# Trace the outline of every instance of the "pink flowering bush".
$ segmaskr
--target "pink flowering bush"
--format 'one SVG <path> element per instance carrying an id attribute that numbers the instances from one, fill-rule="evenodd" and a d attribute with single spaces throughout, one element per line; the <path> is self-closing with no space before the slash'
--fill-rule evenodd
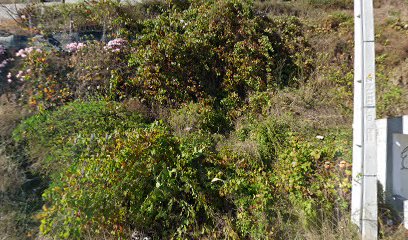
<path id="1" fill-rule="evenodd" d="M 29 48 L 20 49 L 16 54 L 17 57 L 25 58 L 31 54 L 38 53 L 42 53 L 42 50 L 39 48 L 31 47 L 27 47 Z"/>
<path id="2" fill-rule="evenodd" d="M 41 109 L 46 109 L 56 107 L 74 99 L 86 99 L 101 98 L 114 100 L 124 99 L 133 90 L 126 84 L 132 73 L 131 69 L 128 64 L 129 55 L 132 50 L 127 40 L 118 38 L 111 41 L 106 44 L 98 41 L 91 41 L 86 43 L 74 42 L 67 44 L 64 51 L 42 49 L 38 47 L 28 47 L 20 50 L 15 54 L 19 62 L 19 66 L 12 70 L 8 79 L 9 82 L 15 82 L 23 85 L 20 89 L 25 102 L 34 107 Z"/>
<path id="3" fill-rule="evenodd" d="M 68 44 L 65 47 L 65 48 L 68 52 L 73 53 L 78 51 L 86 46 L 84 43 L 73 42 Z"/>
<path id="4" fill-rule="evenodd" d="M 132 73 L 131 69 L 128 64 L 128 61 L 131 49 L 127 40 L 119 38 L 117 38 L 105 44 L 97 41 L 87 43 L 85 47 L 70 56 L 70 66 L 73 68 L 69 75 L 70 79 L 75 79 L 76 83 L 76 98 L 87 98 L 90 96 L 97 96 L 102 98 L 119 100 L 129 95 L 132 90 L 127 81 L 130 77 Z"/>
<path id="5" fill-rule="evenodd" d="M 114 52 L 118 52 L 127 47 L 128 43 L 128 41 L 124 39 L 120 38 L 116 38 L 108 42 L 104 49 L 107 50 Z"/>
<path id="6" fill-rule="evenodd" d="M 21 80 L 22 81 L 24 81 L 25 76 L 26 76 L 24 72 L 20 70 L 17 74 L 16 77 L 17 78 Z M 26 71 L 29 73 L 31 71 L 28 71 L 29 70 L 31 69 L 29 69 Z"/>
<path id="7" fill-rule="evenodd" d="M 0 69 L 5 67 L 7 65 L 8 61 L 6 58 L 5 60 L 3 60 L 0 64 Z"/>
<path id="8" fill-rule="evenodd" d="M 62 104 L 72 99 L 73 94 L 72 93 L 73 85 L 71 80 L 67 78 L 67 74 L 70 70 L 67 62 L 68 58 L 63 54 L 54 50 L 46 50 L 36 47 L 29 47 L 17 51 L 16 56 L 20 62 L 20 65 L 14 70 L 15 74 L 9 73 L 8 77 L 9 81 L 16 79 L 23 83 L 20 89 L 21 95 L 21 100 L 28 103 L 31 106 L 40 109 L 48 109 Z"/>
<path id="9" fill-rule="evenodd" d="M 9 72 L 8 71 L 7 78 L 8 83 L 11 83 L 12 81 L 12 74 Z"/>

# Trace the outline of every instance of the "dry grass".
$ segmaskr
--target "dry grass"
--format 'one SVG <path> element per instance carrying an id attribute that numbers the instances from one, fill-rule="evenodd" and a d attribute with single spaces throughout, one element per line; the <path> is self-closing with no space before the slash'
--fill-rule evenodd
<path id="1" fill-rule="evenodd" d="M 25 177 L 22 171 L 20 170 L 18 165 L 6 154 L 5 149 L 3 142 L 0 142 L 0 210 L 0 239 L 23 239 L 22 233 L 18 229 L 17 225 L 20 217 L 20 213 L 18 209 L 18 203 L 13 200 L 18 195 L 20 190 L 19 187 L 24 183 Z"/>
<path id="2" fill-rule="evenodd" d="M 25 109 L 14 102 L 10 99 L 4 94 L 5 95 L 0 96 L 0 138 L 5 138 L 9 137 L 14 128 L 18 123 L 20 119 L 28 114 L 30 112 L 26 109 Z"/>
<path id="3" fill-rule="evenodd" d="M 356 226 L 351 223 L 348 212 L 344 212 L 343 215 L 327 215 L 327 214 L 317 217 L 314 222 L 305 214 L 296 207 L 289 209 L 284 209 L 293 216 L 293 219 L 286 219 L 282 217 L 278 217 L 275 221 L 277 226 L 281 229 L 277 236 L 274 236 L 273 239 L 310 240 L 361 240 L 360 235 Z"/>
<path id="4" fill-rule="evenodd" d="M 317 228 L 313 228 L 306 231 L 304 236 L 306 240 L 356 240 L 360 239 L 358 231 L 354 225 L 350 221 L 347 215 L 340 220 L 337 224 L 333 226 L 333 223 L 330 223 L 330 220 L 323 222 L 321 227 Z"/>
<path id="5" fill-rule="evenodd" d="M 13 20 L 0 20 L 0 31 L 5 32 L 9 34 L 17 35 L 30 36 L 34 33 L 33 32 L 28 29 L 23 27 L 15 21 Z"/>
<path id="6" fill-rule="evenodd" d="M 24 175 L 20 172 L 17 164 L 12 161 L 11 161 L 10 157 L 5 154 L 5 150 L 4 149 L 0 149 L 0 177 L 1 175 L 0 182 L 0 193 L 3 193 L 16 191 L 15 186 L 19 186 L 23 183 Z"/>
<path id="7" fill-rule="evenodd" d="M 408 238 L 408 230 L 402 225 L 397 228 L 389 229 L 386 231 L 382 239 L 385 240 L 407 240 Z"/>

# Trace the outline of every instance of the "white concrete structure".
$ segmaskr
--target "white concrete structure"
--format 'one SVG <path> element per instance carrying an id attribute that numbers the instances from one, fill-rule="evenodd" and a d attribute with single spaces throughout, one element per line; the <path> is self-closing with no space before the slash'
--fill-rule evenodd
<path id="1" fill-rule="evenodd" d="M 392 173 L 391 177 L 392 185 L 392 189 L 393 195 L 398 195 L 408 200 L 408 189 L 407 185 L 408 181 L 408 134 L 393 134 L 392 160 Z"/>
<path id="2" fill-rule="evenodd" d="M 403 223 L 404 221 L 404 226 L 407 230 L 408 228 L 408 200 L 405 200 L 403 203 L 403 209 L 404 213 L 403 211 L 404 220 Z"/>
<path id="3" fill-rule="evenodd" d="M 353 173 L 351 213 L 352 221 L 359 226 L 363 240 L 374 240 L 378 238 L 377 207 L 377 162 L 376 157 L 377 153 L 376 126 L 375 68 L 374 30 L 373 5 L 372 0 L 354 0 L 355 40 L 354 81 L 354 107 L 353 130 Z"/>
<path id="4" fill-rule="evenodd" d="M 361 7 L 361 0 L 354 0 L 354 30 L 355 28 L 354 39 L 355 44 L 354 51 L 354 86 L 353 131 L 353 154 L 352 177 L 353 179 L 352 184 L 351 219 L 359 228 L 361 228 L 362 188 L 362 169 L 363 153 L 362 148 L 363 144 L 362 137 L 363 133 L 362 108 L 362 77 L 363 79 L 362 70 L 362 30 Z"/>
<path id="5" fill-rule="evenodd" d="M 378 137 L 377 142 L 378 168 L 377 172 L 379 184 L 383 192 L 383 199 L 386 203 L 390 204 L 403 220 L 404 225 L 408 230 L 408 148 L 408 116 L 394 118 L 377 120 Z"/>
<path id="6" fill-rule="evenodd" d="M 393 177 L 394 171 L 397 171 L 399 169 L 394 169 L 394 162 L 398 156 L 397 153 L 394 153 L 394 149 L 398 139 L 393 139 L 395 134 L 408 134 L 408 116 L 403 116 L 395 118 L 383 119 L 377 120 L 377 136 L 378 134 L 377 142 L 378 146 L 377 150 L 378 172 L 377 170 L 378 180 L 380 185 L 385 194 L 383 199 L 387 202 L 391 202 L 394 190 L 393 183 Z M 401 144 L 400 142 L 397 144 Z"/>

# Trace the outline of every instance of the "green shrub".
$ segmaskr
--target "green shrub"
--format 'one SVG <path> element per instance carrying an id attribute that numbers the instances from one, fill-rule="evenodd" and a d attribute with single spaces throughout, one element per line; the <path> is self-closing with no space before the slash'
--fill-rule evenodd
<path id="1" fill-rule="evenodd" d="M 45 234 L 49 234 L 62 238 L 79 238 L 86 233 L 98 234 L 103 233 L 119 234 L 122 230 L 130 225 L 146 227 L 154 223 L 156 211 L 166 206 L 159 204 L 154 206 L 155 201 L 168 195 L 166 179 L 162 180 L 165 176 L 168 177 L 174 166 L 178 153 L 177 142 L 163 128 L 152 125 L 151 128 L 131 130 L 124 133 L 118 131 L 108 138 L 101 137 L 94 139 L 94 144 L 89 140 L 85 140 L 88 147 L 78 158 L 77 162 L 55 179 L 48 190 L 43 195 L 50 207 L 45 207 L 41 216 L 42 220 L 41 231 Z"/>
<path id="2" fill-rule="evenodd" d="M 17 140 L 26 140 L 32 158 L 37 160 L 38 169 L 50 175 L 51 183 L 43 196 L 45 204 L 38 216 L 41 221 L 41 233 L 57 238 L 78 239 L 88 235 L 97 236 L 125 237 L 132 230 L 150 232 L 160 238 L 193 238 L 208 237 L 223 238 L 227 237 L 258 239 L 263 237 L 274 238 L 283 231 L 279 224 L 279 218 L 292 219 L 297 217 L 287 207 L 292 206 L 302 210 L 311 222 L 319 221 L 318 214 L 336 211 L 347 207 L 344 201 L 348 196 L 350 186 L 349 169 L 335 166 L 345 158 L 342 148 L 345 144 L 331 138 L 308 142 L 300 134 L 291 132 L 284 123 L 271 119 L 260 122 L 252 122 L 253 126 L 244 126 L 244 133 L 232 133 L 231 136 L 242 135 L 242 141 L 222 143 L 219 152 L 215 151 L 219 141 L 206 127 L 206 116 L 211 109 L 199 104 L 190 104 L 172 114 L 170 122 L 176 125 L 185 121 L 198 128 L 182 133 L 178 139 L 170 133 L 170 129 L 159 122 L 149 124 L 137 113 L 129 113 L 117 103 L 97 102 L 73 102 L 55 111 L 45 111 L 24 121 L 13 134 Z M 249 151 L 242 145 L 254 141 L 253 151 Z M 191 119 L 182 120 L 191 114 Z"/>
<path id="3" fill-rule="evenodd" d="M 234 0 L 216 0 L 212 1 L 198 1 L 182 7 L 170 2 L 171 8 L 164 8 L 163 13 L 155 18 L 144 20 L 134 20 L 142 25 L 132 33 L 119 27 L 111 37 L 116 37 L 113 41 L 122 40 L 121 49 L 109 50 L 109 44 L 89 41 L 74 50 L 62 51 L 51 50 L 47 47 L 25 53 L 22 60 L 23 64 L 14 70 L 17 78 L 24 80 L 23 97 L 30 105 L 43 109 L 52 108 L 77 98 L 88 100 L 97 99 L 122 100 L 129 97 L 137 97 L 143 102 L 157 102 L 161 104 L 176 106 L 182 103 L 212 99 L 214 107 L 230 113 L 232 117 L 237 117 L 238 113 L 234 112 L 251 93 L 297 85 L 301 81 L 307 79 L 314 68 L 314 51 L 309 45 L 304 35 L 304 28 L 299 19 L 292 17 L 280 17 L 268 18 L 255 15 L 252 5 L 248 1 Z M 119 25 L 132 19 L 125 16 L 120 20 L 113 9 L 123 7 L 108 1 L 100 6 L 77 5 L 65 7 L 85 11 L 96 9 L 97 14 L 96 18 L 116 24 L 115 15 Z M 60 13 L 66 17 L 71 14 L 67 13 Z M 124 40 L 118 36 L 129 37 Z M 107 7 L 106 14 L 102 11 Z"/>
<path id="4" fill-rule="evenodd" d="M 31 158 L 35 160 L 34 164 L 40 172 L 52 173 L 62 169 L 72 164 L 75 159 L 86 149 L 86 141 L 101 137 L 106 138 L 118 130 L 135 129 L 146 122 L 140 114 L 129 112 L 118 104 L 100 101 L 98 102 L 84 102 L 76 101 L 60 108 L 55 111 L 46 111 L 33 116 L 22 122 L 15 130 L 13 134 L 16 141 L 25 141 Z"/>
<path id="5" fill-rule="evenodd" d="M 22 100 L 33 107 L 37 107 L 41 110 L 55 107 L 63 104 L 68 101 L 72 101 L 73 95 L 74 82 L 65 76 L 71 71 L 71 67 L 69 64 L 69 60 L 66 55 L 51 48 L 44 48 L 36 46 L 37 47 L 29 47 L 24 49 L 20 49 L 16 54 L 21 63 L 12 70 L 12 80 L 18 82 L 23 82 L 22 86 L 19 92 Z"/>
<path id="6" fill-rule="evenodd" d="M 302 25 L 299 20 L 293 17 L 269 19 L 254 15 L 251 5 L 246 1 L 224 0 L 194 2 L 190 8 L 184 11 L 169 11 L 156 18 L 144 22 L 144 29 L 135 44 L 139 46 L 129 61 L 133 68 L 137 70 L 131 81 L 139 90 L 138 95 L 149 100 L 154 100 L 166 104 L 175 104 L 188 101 L 215 97 L 218 101 L 225 97 L 235 94 L 244 99 L 250 91 L 261 91 L 296 84 L 299 80 L 306 79 L 313 68 L 313 52 L 302 34 Z"/>
<path id="7" fill-rule="evenodd" d="M 287 86 L 296 86 L 309 77 L 314 68 L 314 51 L 307 42 L 301 21 L 294 17 L 265 17 L 256 15 L 250 1 L 232 0 L 208 1 L 153 1 L 156 5 L 149 10 L 162 14 L 142 22 L 126 15 L 116 16 L 112 9 L 120 9 L 119 5 L 103 5 L 109 8 L 106 17 L 100 12 L 83 23 L 101 25 L 106 19 L 109 34 L 129 37 L 119 50 L 111 51 L 106 43 L 87 42 L 85 47 L 73 52 L 35 51 L 24 60 L 24 94 L 32 104 L 46 110 L 23 121 L 14 133 L 14 139 L 25 144 L 35 169 L 49 177 L 51 183 L 43 195 L 45 205 L 37 217 L 41 220 L 41 232 L 49 237 L 60 239 L 107 238 L 126 238 L 131 231 L 149 232 L 158 239 L 254 239 L 295 238 L 284 223 L 295 223 L 303 231 L 312 225 L 323 226 L 321 215 L 327 215 L 347 209 L 350 186 L 349 154 L 341 137 L 333 134 L 320 141 L 309 135 L 317 131 L 307 123 L 301 123 L 290 108 L 305 99 L 289 96 L 299 93 L 288 90 Z M 347 107 L 350 99 L 350 86 L 349 61 L 329 73 L 328 78 L 342 103 Z M 349 15 L 335 14 L 326 19 L 332 29 L 350 21 Z M 278 114 L 280 119 L 288 112 L 286 121 L 265 117 L 277 103 L 289 108 Z M 154 106 L 164 109 L 169 105 L 173 106 L 169 117 L 159 114 L 152 116 Z M 384 97 L 385 105 L 400 97 L 402 93 L 392 90 Z M 158 121 L 152 123 L 143 114 Z M 87 13 L 86 8 L 75 10 Z M 82 99 L 67 104 L 75 98 Z M 276 97 L 284 92 L 285 97 Z"/>
<path id="8" fill-rule="evenodd" d="M 132 92 L 132 88 L 126 81 L 132 73 L 132 69 L 127 66 L 126 60 L 131 49 L 127 40 L 121 38 L 117 38 L 107 43 L 92 41 L 81 43 L 74 42 L 63 47 L 65 51 L 58 51 L 47 46 L 41 47 L 31 47 L 20 50 L 17 54 L 20 58 L 21 64 L 14 69 L 12 79 L 18 82 L 22 82 L 21 95 L 22 100 L 29 103 L 30 106 L 35 107 L 41 110 L 54 108 L 76 99 L 89 100 L 101 99 L 106 100 L 121 100 L 128 96 Z"/>
<path id="9" fill-rule="evenodd" d="M 256 135 L 256 140 L 258 144 L 258 149 L 260 157 L 265 165 L 268 166 L 273 167 L 273 164 L 279 160 L 278 155 L 280 150 L 285 148 L 286 146 L 288 135 L 289 130 L 288 125 L 281 123 L 276 122 L 278 121 L 267 121 L 264 123 L 259 124 Z"/>
<path id="10" fill-rule="evenodd" d="M 389 80 L 393 78 L 392 73 L 388 72 L 386 68 L 387 64 L 386 62 L 390 56 L 384 55 L 379 55 L 376 59 L 377 66 L 376 67 L 376 82 L 377 110 L 377 114 L 378 118 L 394 116 L 397 116 L 399 111 L 400 112 L 408 102 L 405 97 L 406 89 L 401 87 Z"/>
<path id="11" fill-rule="evenodd" d="M 345 25 L 350 28 L 354 27 L 353 26 L 353 19 L 350 15 L 340 11 L 336 11 L 329 15 L 327 17 L 324 24 L 327 29 L 332 30 L 337 30 L 344 25 Z"/>
<path id="12" fill-rule="evenodd" d="M 126 59 L 128 59 L 131 48 L 128 41 L 122 38 L 118 38 L 108 42 L 107 44 L 101 42 L 93 41 L 86 42 L 85 46 L 69 54 L 69 63 L 72 68 L 67 77 L 75 82 L 75 86 L 74 93 L 76 98 L 85 99 L 96 99 L 119 100 L 123 100 L 132 93 L 133 89 L 125 81 L 134 73 L 127 65 Z M 111 45 L 116 42 L 119 45 Z"/>
<path id="13" fill-rule="evenodd" d="M 220 193 L 232 201 L 236 209 L 233 213 L 235 218 L 234 225 L 239 235 L 251 239 L 268 238 L 275 239 L 283 235 L 293 237 L 285 226 L 285 222 L 298 224 L 300 229 L 306 230 L 312 227 L 318 229 L 322 222 L 330 218 L 334 228 L 339 220 L 335 213 L 347 211 L 350 196 L 351 180 L 351 166 L 348 162 L 349 154 L 347 150 L 348 142 L 345 142 L 339 132 L 328 136 L 323 140 L 308 138 L 290 130 L 287 124 L 270 118 L 263 121 L 240 127 L 240 129 L 245 129 L 245 136 L 223 145 L 219 153 L 220 161 L 225 169 L 220 177 L 224 182 Z M 293 209 L 297 209 L 298 213 L 294 213 Z M 300 216 L 304 216 L 301 223 Z M 254 148 L 250 152 L 248 148 Z"/>
<path id="14" fill-rule="evenodd" d="M 175 132 L 179 135 L 183 135 L 183 133 L 200 130 L 213 133 L 224 133 L 228 132 L 231 128 L 231 122 L 226 114 L 219 110 L 215 110 L 210 106 L 203 103 L 191 103 L 183 105 L 180 109 L 173 109 L 169 118 L 169 122 Z"/>
<path id="15" fill-rule="evenodd" d="M 288 194 L 290 200 L 302 207 L 309 217 L 315 217 L 318 211 L 334 211 L 336 207 L 344 211 L 347 207 L 346 203 L 347 197 L 347 193 L 351 187 L 350 176 L 346 171 L 346 162 L 340 170 L 337 166 L 342 159 L 342 153 L 339 149 L 332 146 L 325 146 L 317 142 L 312 143 L 301 138 L 294 136 L 289 139 L 287 147 L 280 152 L 278 156 L 279 160 L 274 168 L 277 188 L 282 191 L 280 195 Z M 337 169 L 343 174 L 338 174 Z M 346 178 L 342 180 L 341 176 Z"/>
<path id="16" fill-rule="evenodd" d="M 265 168 L 260 160 L 250 154 L 234 151 L 233 146 L 225 146 L 220 153 L 220 157 L 226 169 L 219 177 L 223 182 L 220 193 L 232 202 L 234 207 L 233 215 L 236 232 L 244 239 L 256 239 L 269 238 L 273 231 L 273 223 L 275 220 L 271 214 L 274 210 L 273 205 L 274 200 L 273 187 L 271 180 L 272 177 L 270 169 Z"/>
<path id="17" fill-rule="evenodd" d="M 77 161 L 59 175 L 54 176 L 52 183 L 43 195 L 46 202 L 42 212 L 38 216 L 41 220 L 41 232 L 59 238 L 77 239 L 87 235 L 96 236 L 104 234 L 117 237 L 126 236 L 125 229 L 153 232 L 155 237 L 168 237 L 186 238 L 197 237 L 201 234 L 209 234 L 214 228 L 216 214 L 224 207 L 225 202 L 211 185 L 211 175 L 217 172 L 208 148 L 208 141 L 203 141 L 203 137 L 191 137 L 180 142 L 169 133 L 168 129 L 156 121 L 150 125 L 124 132 L 118 130 L 108 138 L 100 137 L 93 140 L 85 139 L 87 148 L 82 152 Z"/>
<path id="18" fill-rule="evenodd" d="M 213 233 L 220 215 L 229 202 L 218 194 L 219 186 L 210 182 L 221 171 L 217 164 L 213 141 L 210 135 L 195 133 L 179 140 L 170 133 L 169 129 L 158 121 L 148 125 L 140 114 L 128 112 L 117 103 L 101 102 L 81 102 L 77 101 L 59 108 L 55 111 L 44 111 L 25 120 L 14 132 L 14 136 L 17 141 L 25 141 L 37 171 L 47 174 L 51 181 L 49 187 L 43 194 L 45 204 L 42 211 L 37 216 L 41 221 L 41 233 L 57 238 L 78 239 L 88 235 L 95 236 L 107 235 L 114 237 L 124 237 L 132 230 L 153 232 L 157 237 L 195 238 Z"/>

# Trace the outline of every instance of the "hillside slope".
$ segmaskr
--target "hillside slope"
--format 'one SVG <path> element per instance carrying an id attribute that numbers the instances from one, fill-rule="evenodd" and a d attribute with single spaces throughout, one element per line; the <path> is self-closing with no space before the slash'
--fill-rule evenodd
<path id="1" fill-rule="evenodd" d="M 115 1 L 94 2 L 53 6 L 42 9 L 34 5 L 23 10 L 17 22 L 0 22 L 1 33 L 25 35 L 33 39 L 29 48 L 0 54 L 0 61 L 8 60 L 0 75 L 0 171 L 2 175 L 0 189 L 0 238 L 15 239 L 112 239 L 148 236 L 161 239 L 359 239 L 357 230 L 349 221 L 353 71 L 353 15 L 352 2 L 348 0 L 252 1 L 236 0 L 188 1 L 177 0 L 169 1 L 152 0 L 135 4 L 120 4 Z M 408 113 L 408 2 L 404 0 L 375 1 L 377 85 L 377 118 L 399 116 Z M 398 220 L 387 207 L 380 204 L 380 234 L 383 239 L 404 239 L 404 230 L 398 227 Z"/>

